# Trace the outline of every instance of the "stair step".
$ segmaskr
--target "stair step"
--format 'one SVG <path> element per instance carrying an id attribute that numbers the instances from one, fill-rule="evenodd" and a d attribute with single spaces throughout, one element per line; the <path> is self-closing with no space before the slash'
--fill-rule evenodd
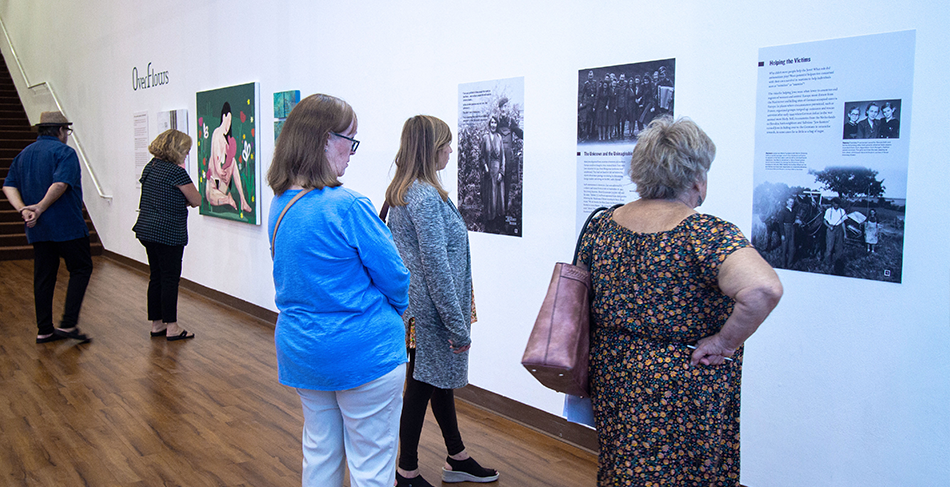
<path id="1" fill-rule="evenodd" d="M 16 211 L 6 198 L 4 194 L 0 192 L 0 212 L 7 211 L 11 211 L 15 212 Z M 91 220 L 87 210 L 84 205 L 82 213 L 84 218 L 87 222 Z"/>
<path id="2" fill-rule="evenodd" d="M 17 222 L 22 224 L 23 221 L 19 213 L 15 210 L 11 209 L 5 210 L 0 210 L 0 222 Z"/>
<path id="3" fill-rule="evenodd" d="M 0 248 L 0 260 L 20 260 L 33 259 L 33 247 L 30 245 L 20 245 L 16 246 L 11 246 Z"/>
<path id="4" fill-rule="evenodd" d="M 20 214 L 15 210 L 12 209 L 8 210 L 0 210 L 0 234 L 24 233 L 23 227 L 24 223 Z M 91 231 L 94 228 L 88 215 L 84 207 L 83 212 L 84 220 Z"/>
<path id="5" fill-rule="evenodd" d="M 0 221 L 0 235 L 9 235 L 20 234 L 24 232 L 24 222 L 14 210 L 13 212 L 14 216 L 18 218 L 20 221 L 15 220 L 5 221 Z M 9 213 L 8 211 L 3 213 Z"/>
<path id="6" fill-rule="evenodd" d="M 22 219 L 17 211 L 12 208 L 8 201 L 4 198 L 2 193 L 0 193 L 0 202 L 4 203 L 4 208 L 0 210 L 0 222 L 15 222 L 22 223 Z M 83 217 L 89 226 L 90 229 L 92 229 L 91 219 L 85 207 L 83 209 Z"/>
<path id="7" fill-rule="evenodd" d="M 23 246 L 29 244 L 25 233 L 19 233 L 15 234 L 0 235 L 0 247 Z"/>
<path id="8" fill-rule="evenodd" d="M 18 151 L 18 153 L 36 140 L 32 138 L 30 139 L 6 139 L 0 138 L 0 148 L 5 149 L 12 149 Z"/>
<path id="9" fill-rule="evenodd" d="M 22 127 L 18 129 L 0 127 L 0 139 L 7 140 L 26 140 L 35 141 L 38 135 L 28 127 Z"/>
<path id="10" fill-rule="evenodd" d="M 0 234 L 0 248 L 15 246 L 29 245 L 27 238 L 25 233 L 17 233 L 15 234 Z M 97 234 L 95 230 L 90 230 L 89 232 L 90 242 L 100 242 Z"/>
<path id="11" fill-rule="evenodd" d="M 33 249 L 32 245 L 25 245 L 23 246 L 17 246 L 2 248 L 0 248 L 0 260 L 33 260 Z M 103 254 L 104 248 L 100 242 L 90 242 L 90 247 L 91 255 L 95 256 L 99 256 Z"/>

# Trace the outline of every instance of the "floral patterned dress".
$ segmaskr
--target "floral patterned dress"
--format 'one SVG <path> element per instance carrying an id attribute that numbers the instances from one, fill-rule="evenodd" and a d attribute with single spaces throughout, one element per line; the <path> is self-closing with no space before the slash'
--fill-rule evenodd
<path id="1" fill-rule="evenodd" d="M 670 231 L 638 234 L 613 221 L 611 210 L 594 219 L 582 242 L 580 261 L 590 264 L 593 287 L 590 378 L 592 400 L 600 447 L 598 486 L 739 486 L 739 425 L 742 349 L 721 366 L 688 366 L 691 352 L 687 345 L 719 331 L 732 311 L 735 301 L 722 293 L 717 284 L 719 266 L 732 252 L 750 245 L 737 227 L 719 218 L 701 214 L 690 215 Z"/>

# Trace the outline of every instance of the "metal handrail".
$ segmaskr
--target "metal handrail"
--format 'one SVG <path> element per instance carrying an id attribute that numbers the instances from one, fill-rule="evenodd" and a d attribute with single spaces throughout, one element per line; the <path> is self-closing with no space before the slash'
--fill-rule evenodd
<path id="1" fill-rule="evenodd" d="M 66 115 L 50 83 L 45 81 L 34 84 L 30 84 L 29 80 L 16 52 L 4 23 L 0 17 L 0 28 L 2 28 L 3 34 L 21 75 L 29 90 L 45 85 L 53 100 L 58 110 Z M 90 176 L 100 198 L 112 200 L 114 196 L 105 194 L 95 173 L 87 158 L 75 130 L 72 137 L 78 153 L 82 162 Z"/>

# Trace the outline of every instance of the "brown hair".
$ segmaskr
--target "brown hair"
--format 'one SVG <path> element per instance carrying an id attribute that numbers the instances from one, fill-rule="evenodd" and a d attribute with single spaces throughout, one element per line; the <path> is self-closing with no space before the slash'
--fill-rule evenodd
<path id="1" fill-rule="evenodd" d="M 307 97 L 294 107 L 285 122 L 277 141 L 273 159 L 267 174 L 268 184 L 278 196 L 295 184 L 306 189 L 313 188 L 336 187 L 342 184 L 329 163 L 324 149 L 330 132 L 343 133 L 352 123 L 356 128 L 357 118 L 351 106 L 341 99 L 329 95 L 315 94 Z"/>
<path id="2" fill-rule="evenodd" d="M 152 155 L 161 160 L 177 164 L 181 163 L 192 147 L 192 138 L 187 134 L 175 129 L 168 129 L 157 136 L 149 145 L 148 150 Z"/>
<path id="3" fill-rule="evenodd" d="M 407 120 L 403 127 L 400 147 L 394 162 L 396 166 L 396 173 L 386 192 L 386 202 L 392 206 L 406 206 L 405 195 L 416 179 L 431 185 L 437 190 L 444 202 L 448 197 L 447 191 L 441 187 L 437 174 L 439 169 L 438 152 L 452 141 L 451 130 L 445 122 L 435 117 L 426 115 L 417 115 Z"/>
<path id="4" fill-rule="evenodd" d="M 671 199 L 675 198 L 697 181 L 704 180 L 714 158 L 716 150 L 714 143 L 702 129 L 688 118 L 680 118 L 674 122 L 671 117 L 661 117 L 653 121 L 639 137 L 633 152 L 629 168 L 630 178 L 636 185 L 636 190 L 642 199 Z"/>

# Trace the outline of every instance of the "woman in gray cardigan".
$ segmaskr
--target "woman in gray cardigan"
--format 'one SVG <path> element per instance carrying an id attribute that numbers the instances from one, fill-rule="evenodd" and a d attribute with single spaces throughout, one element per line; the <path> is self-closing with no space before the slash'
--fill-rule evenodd
<path id="1" fill-rule="evenodd" d="M 443 482 L 491 482 L 497 480 L 498 472 L 481 467 L 466 451 L 458 430 L 453 389 L 468 385 L 468 349 L 471 345 L 472 291 L 471 264 L 466 226 L 458 210 L 440 184 L 437 172 L 446 166 L 451 152 L 452 134 L 447 124 L 436 117 L 418 115 L 407 120 L 403 128 L 400 148 L 395 160 L 396 173 L 386 193 L 386 203 L 390 206 L 389 225 L 399 252 L 410 273 L 409 307 L 403 316 L 407 329 L 407 344 L 410 358 L 400 428 L 400 456 L 397 471 L 397 487 L 420 487 L 432 486 L 419 474 L 417 450 L 427 406 L 431 399 L 433 413 L 442 430 L 448 454 L 442 475 Z"/>

